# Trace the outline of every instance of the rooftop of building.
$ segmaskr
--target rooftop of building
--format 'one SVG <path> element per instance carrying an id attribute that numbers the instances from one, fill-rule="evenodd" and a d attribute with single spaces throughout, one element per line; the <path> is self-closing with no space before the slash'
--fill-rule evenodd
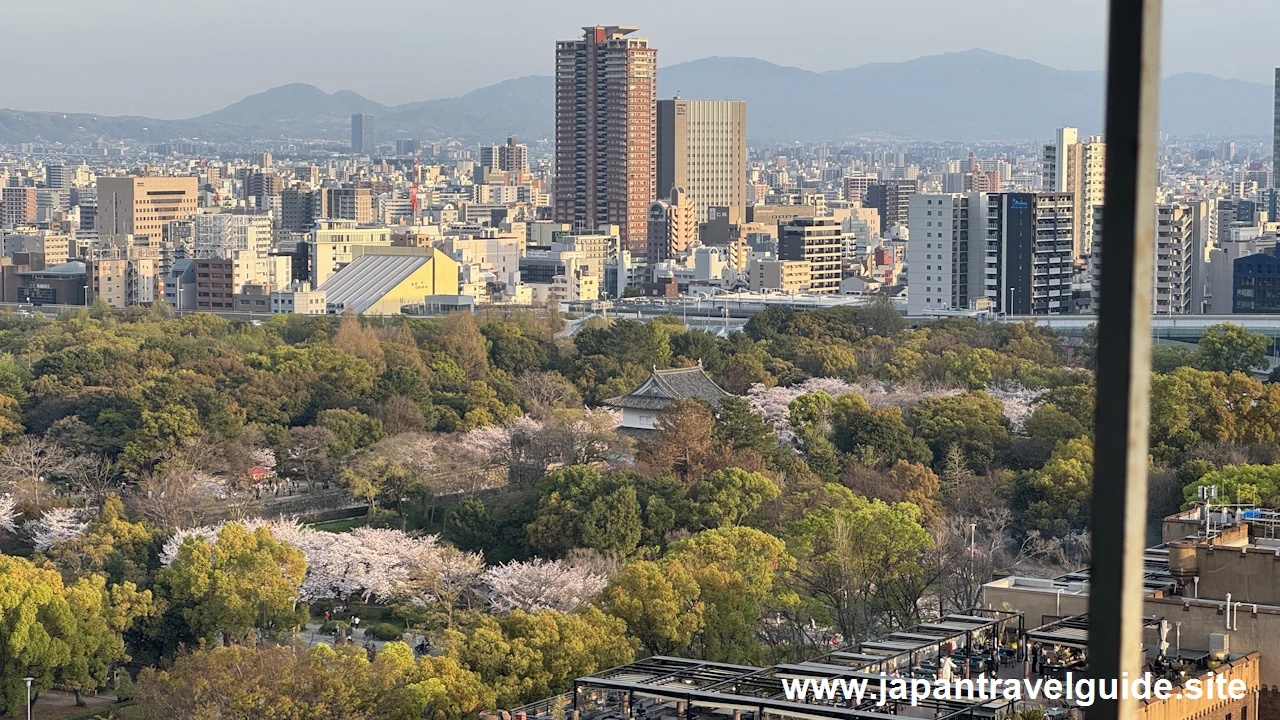
<path id="1" fill-rule="evenodd" d="M 681 399 L 700 399 L 714 406 L 730 394 L 718 386 L 699 363 L 694 366 L 685 368 L 653 369 L 649 378 L 637 388 L 628 394 L 607 399 L 602 402 L 613 407 L 647 410 L 661 410 L 673 401 Z"/>
<path id="2" fill-rule="evenodd" d="M 416 271 L 435 259 L 435 255 L 366 254 L 360 256 L 325 281 L 318 289 L 326 292 L 326 302 L 361 314 Z"/>

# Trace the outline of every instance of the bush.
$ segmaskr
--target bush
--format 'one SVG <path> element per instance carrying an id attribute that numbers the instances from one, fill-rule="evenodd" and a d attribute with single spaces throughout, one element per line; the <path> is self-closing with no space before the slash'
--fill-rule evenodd
<path id="1" fill-rule="evenodd" d="M 347 622 L 339 620 L 329 620 L 322 624 L 319 631 L 323 634 L 332 634 L 336 635 L 338 630 L 340 629 L 349 631 L 351 626 Z"/>
<path id="2" fill-rule="evenodd" d="M 392 641 L 401 640 L 404 632 L 396 625 L 389 623 L 375 623 L 365 627 L 365 635 L 374 639 L 381 641 Z"/>

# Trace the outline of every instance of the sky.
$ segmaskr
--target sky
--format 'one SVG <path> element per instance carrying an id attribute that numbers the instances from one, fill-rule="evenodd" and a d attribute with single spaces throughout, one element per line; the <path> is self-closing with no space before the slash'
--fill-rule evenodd
<path id="1" fill-rule="evenodd" d="M 453 96 L 509 78 L 551 73 L 554 41 L 578 37 L 584 25 L 638 25 L 659 53 L 660 66 L 712 56 L 749 56 L 819 72 L 976 48 L 1032 60 L 1060 69 L 1099 70 L 1105 65 L 1106 0 L 707 0 L 462 0 L 221 0 L 212 3 L 169 0 L 0 0 L 4 7 L 0 41 L 7 61 L 0 68 L 0 108 L 141 115 L 165 119 L 191 117 L 218 109 L 251 94 L 292 82 L 310 83 L 330 92 L 347 88 L 386 105 Z M 1162 74 L 1196 72 L 1270 84 L 1280 57 L 1273 35 L 1280 22 L 1278 0 L 1165 0 Z M 136 73 L 105 71 L 109 67 L 135 69 Z"/>

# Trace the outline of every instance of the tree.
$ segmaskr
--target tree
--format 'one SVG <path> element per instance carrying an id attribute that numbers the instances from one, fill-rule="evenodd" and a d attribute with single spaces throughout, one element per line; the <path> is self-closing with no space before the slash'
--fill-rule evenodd
<path id="1" fill-rule="evenodd" d="M 17 498 L 10 493 L 0 494 L 0 529 L 12 533 L 16 533 L 18 529 L 17 522 Z"/>
<path id="2" fill-rule="evenodd" d="M 526 371 L 517 377 L 517 384 L 527 413 L 536 417 L 542 417 L 552 410 L 578 408 L 582 406 L 582 397 L 570 381 L 558 372 L 552 371 Z"/>
<path id="3" fill-rule="evenodd" d="M 438 340 L 440 349 L 445 356 L 451 359 L 464 374 L 467 379 L 482 379 L 488 376 L 488 351 L 486 338 L 481 334 L 474 317 L 471 313 L 450 313 L 444 319 Z"/>
<path id="4" fill-rule="evenodd" d="M 1203 369 L 1225 372 L 1248 372 L 1255 369 L 1265 369 L 1268 365 L 1266 358 L 1266 352 L 1270 342 L 1266 335 L 1249 331 L 1242 326 L 1230 323 L 1222 323 L 1207 327 L 1201 337 L 1197 354 L 1198 365 Z"/>
<path id="5" fill-rule="evenodd" d="M 599 595 L 608 582 L 604 576 L 592 573 L 563 560 L 549 561 L 536 558 L 526 562 L 511 562 L 491 567 L 481 578 L 490 607 L 498 614 L 507 614 L 517 609 L 527 612 L 552 610 L 563 613 L 573 612 Z"/>
<path id="6" fill-rule="evenodd" d="M 183 720 L 198 720 L 209 717 L 261 717 L 265 707 L 275 720 L 308 720 L 315 718 L 414 720 L 460 720 L 495 704 L 495 695 L 482 684 L 479 677 L 448 657 L 414 658 L 413 651 L 401 642 L 386 643 L 372 662 L 364 649 L 353 645 L 334 647 L 322 644 L 310 649 L 289 645 L 234 646 L 203 648 L 179 655 L 168 670 L 143 669 L 138 682 L 141 704 L 155 716 Z"/>
<path id="7" fill-rule="evenodd" d="M 1088 426 L 1075 417 L 1058 409 L 1053 403 L 1046 403 L 1036 408 L 1028 419 L 1024 428 L 1031 438 L 1043 441 L 1051 446 L 1088 434 Z"/>
<path id="8" fill-rule="evenodd" d="M 317 426 L 290 427 L 287 438 L 288 444 L 287 453 L 291 464 L 308 484 L 310 490 L 314 492 L 316 483 L 326 466 L 330 448 L 336 441 L 336 436 L 328 428 Z"/>
<path id="9" fill-rule="evenodd" d="M 709 473 L 692 487 L 690 494 L 692 524 L 701 528 L 714 528 L 741 524 L 764 503 L 776 499 L 780 491 L 774 481 L 758 473 L 745 471 L 739 468 L 729 468 Z"/>
<path id="10" fill-rule="evenodd" d="M 695 634 L 703 630 L 704 604 L 699 600 L 700 588 L 687 564 L 669 558 L 660 561 L 638 560 L 624 565 L 604 594 L 602 603 L 608 613 L 625 621 L 629 635 L 638 639 L 645 652 L 651 655 L 684 655 L 688 653 Z"/>
<path id="11" fill-rule="evenodd" d="M 37 519 L 29 520 L 23 525 L 23 531 L 31 540 L 36 550 L 43 552 L 60 543 L 74 540 L 84 534 L 88 525 L 79 519 L 77 511 L 65 508 L 55 508 L 47 511 Z"/>
<path id="12" fill-rule="evenodd" d="M 206 510 L 205 504 L 215 497 L 215 489 L 222 485 L 210 475 L 195 470 L 181 462 L 169 462 L 157 467 L 143 476 L 138 486 L 142 494 L 138 502 L 146 518 L 161 528 L 174 529 L 199 525 Z"/>
<path id="13" fill-rule="evenodd" d="M 144 587 L 151 584 L 154 549 L 161 531 L 141 522 L 131 522 L 125 515 L 123 503 L 117 494 L 109 494 L 83 532 L 78 532 L 54 543 L 44 552 L 66 572 L 78 577 L 92 572 L 105 574 L 110 583 L 119 584 L 131 582 Z"/>
<path id="14" fill-rule="evenodd" d="M 853 456 L 865 465 L 887 467 L 902 459 L 911 463 L 926 463 L 933 457 L 925 440 L 913 436 L 910 428 L 903 422 L 900 409 L 892 406 L 873 409 L 861 395 L 849 393 L 835 398 L 830 413 L 833 442 L 838 449 Z"/>
<path id="15" fill-rule="evenodd" d="M 703 626 L 694 643 L 693 654 L 703 659 L 724 662 L 754 662 L 758 657 L 756 636 L 762 618 L 772 609 L 790 602 L 783 590 L 786 577 L 795 564 L 781 540 L 758 530 L 742 527 L 725 527 L 705 531 L 671 544 L 667 557 L 686 565 L 699 587 L 699 598 L 704 605 Z"/>
<path id="16" fill-rule="evenodd" d="M 740 353 L 727 358 L 718 376 L 720 386 L 727 391 L 735 395 L 745 394 L 754 385 L 771 386 L 776 383 L 776 379 L 768 372 L 759 358 L 752 354 Z"/>
<path id="17" fill-rule="evenodd" d="M 69 477 L 74 488 L 88 496 L 95 505 L 101 506 L 112 489 L 118 487 L 119 479 L 115 467 L 107 457 L 91 455 L 77 458 L 69 463 Z"/>
<path id="18" fill-rule="evenodd" d="M 659 414 L 651 436 L 639 446 L 639 459 L 646 465 L 656 470 L 670 470 L 683 480 L 690 482 L 697 480 L 704 472 L 714 450 L 714 417 L 704 404 L 693 400 L 677 400 L 668 404 Z"/>
<path id="19" fill-rule="evenodd" d="M 854 509 L 832 508 L 790 523 L 786 531 L 789 548 L 797 560 L 796 583 L 802 594 L 814 600 L 826 620 L 834 624 L 846 642 L 861 640 L 890 628 L 905 627 L 916 621 L 922 609 L 910 601 L 912 593 L 902 593 L 902 588 L 916 588 L 923 571 L 921 560 L 924 553 L 933 547 L 932 539 L 920 524 L 918 508 L 908 503 L 888 504 L 878 500 L 861 500 Z"/>
<path id="20" fill-rule="evenodd" d="M 715 422 L 713 434 L 716 441 L 731 449 L 751 449 L 763 454 L 771 453 L 779 444 L 778 435 L 765 420 L 763 415 L 752 408 L 748 400 L 740 397 L 724 397 L 714 412 Z"/>
<path id="21" fill-rule="evenodd" d="M 1054 536 L 1064 535 L 1074 530 L 1082 530 L 1088 527 L 1092 494 L 1093 458 L 1092 444 L 1085 438 L 1077 438 L 1059 446 L 1042 469 L 1024 472 L 1015 477 L 1011 505 L 1025 528 Z"/>
<path id="22" fill-rule="evenodd" d="M 342 316 L 337 330 L 331 340 L 333 347 L 344 351 L 369 363 L 376 374 L 382 373 L 386 366 L 384 353 L 376 331 L 362 323 L 359 317 L 349 308 Z"/>
<path id="23" fill-rule="evenodd" d="M 1187 504 L 1198 500 L 1198 487 L 1218 487 L 1218 495 L 1217 502 L 1235 504 L 1253 504 L 1263 507 L 1274 507 L 1280 503 L 1280 465 L 1230 465 L 1219 469 L 1210 471 L 1186 485 L 1183 489 L 1183 498 Z"/>
<path id="24" fill-rule="evenodd" d="M 923 399 L 910 413 L 910 423 L 918 436 L 928 444 L 935 458 L 945 458 L 952 446 L 957 446 L 964 453 L 970 467 L 975 471 L 986 470 L 995 460 L 998 453 L 1008 441 L 1008 420 L 1003 416 L 1004 406 L 1000 401 L 981 391 L 975 391 L 960 395 Z"/>
<path id="25" fill-rule="evenodd" d="M 627 476 L 620 474 L 602 474 L 589 466 L 573 466 L 545 476 L 537 485 L 538 499 L 534 521 L 528 527 L 529 543 L 536 548 L 555 557 L 565 556 L 571 548 L 591 548 L 625 555 L 633 551 L 639 543 L 642 529 L 640 504 L 635 490 Z"/>
<path id="26" fill-rule="evenodd" d="M 478 675 L 485 686 L 494 690 L 496 707 L 513 707 L 557 694 L 572 688 L 574 679 L 590 675 L 600 670 L 628 663 L 634 658 L 636 643 L 626 635 L 626 626 L 622 620 L 606 615 L 596 608 L 590 607 L 571 615 L 547 610 L 531 614 L 518 610 L 500 618 L 488 615 L 474 616 L 466 628 L 444 632 L 442 654 Z"/>
<path id="27" fill-rule="evenodd" d="M 206 641 L 245 642 L 260 634 L 266 638 L 297 627 L 306 619 L 306 607 L 299 605 L 300 587 L 306 575 L 306 561 L 302 551 L 275 539 L 264 526 L 251 533 L 242 524 L 228 523 L 219 530 L 213 544 L 196 534 L 182 541 L 173 562 L 158 573 L 156 583 L 169 603 L 167 617 L 183 626 L 192 638 Z"/>
<path id="28" fill-rule="evenodd" d="M 77 691 L 105 685 L 107 670 L 114 662 L 128 659 L 121 636 L 136 618 L 151 612 L 151 591 L 139 593 L 131 582 L 108 588 L 100 575 L 83 578 L 70 587 L 65 586 L 57 572 L 36 567 L 24 559 L 0 554 L 0 709 L 16 715 L 25 703 L 26 693 L 25 677 L 33 677 L 33 699 L 57 681 Z"/>
<path id="29" fill-rule="evenodd" d="M 52 475 L 64 469 L 72 458 L 68 451 L 56 444 L 38 437 L 24 435 L 15 443 L 0 449 L 0 486 L 30 498 L 38 505 L 42 490 Z"/>
<path id="30" fill-rule="evenodd" d="M 345 457 L 355 450 L 370 446 L 386 436 L 380 421 L 352 409 L 331 409 L 320 412 L 316 421 L 317 426 L 328 429 L 333 435 L 333 439 L 328 452 L 337 457 Z"/>

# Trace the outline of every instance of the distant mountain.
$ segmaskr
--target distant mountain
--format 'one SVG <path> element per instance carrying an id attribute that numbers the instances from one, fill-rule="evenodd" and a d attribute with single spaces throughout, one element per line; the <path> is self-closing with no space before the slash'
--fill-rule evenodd
<path id="1" fill-rule="evenodd" d="M 384 105 L 367 99 L 352 91 L 340 91 L 330 94 L 312 85 L 301 83 L 292 83 L 249 96 L 220 110 L 195 118 L 195 122 L 211 122 L 252 127 L 297 123 L 305 124 L 335 120 L 349 122 L 350 115 L 359 112 L 376 114 L 387 109 Z"/>
<path id="2" fill-rule="evenodd" d="M 1102 132 L 1104 75 L 1096 71 L 1067 71 L 982 50 L 968 50 L 895 63 L 877 63 L 820 73 L 751 58 L 712 57 L 659 69 L 659 96 L 745 100 L 748 104 L 748 136 L 752 142 L 821 141 L 876 136 L 958 141 L 1047 138 L 1057 126 L 1073 125 L 1086 134 Z M 373 130 L 380 141 L 409 137 L 428 139 L 451 137 L 466 141 L 498 142 L 508 134 L 535 140 L 553 133 L 554 85 L 550 76 L 527 76 L 483 87 L 460 97 L 386 106 L 350 91 L 328 93 L 300 82 L 257 93 L 217 111 L 190 120 L 167 121 L 138 118 L 0 110 L 0 142 L 72 141 L 101 136 L 158 142 L 179 137 L 228 140 L 328 137 L 346 139 L 352 112 L 374 114 Z M 1194 73 L 1167 77 L 1162 84 L 1162 130 L 1174 135 L 1271 135 L 1272 91 L 1270 86 Z"/>

